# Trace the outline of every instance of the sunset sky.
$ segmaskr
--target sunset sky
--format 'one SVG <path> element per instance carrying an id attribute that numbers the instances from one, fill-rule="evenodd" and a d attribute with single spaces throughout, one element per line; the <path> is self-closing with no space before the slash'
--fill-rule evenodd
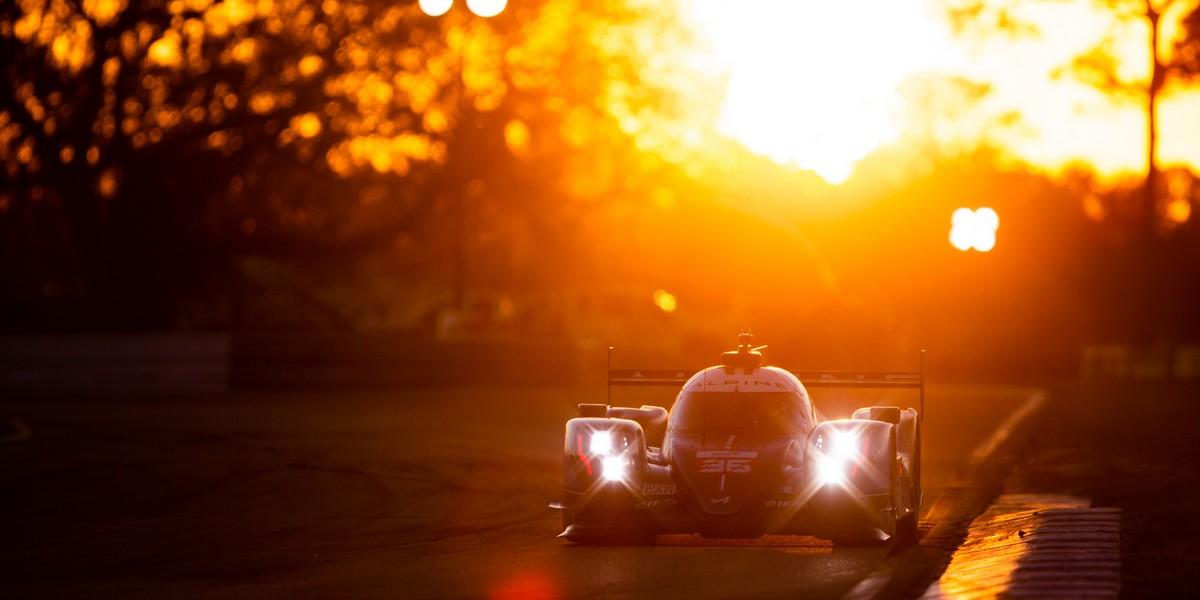
<path id="1" fill-rule="evenodd" d="M 863 159 L 884 148 L 897 172 L 908 169 L 903 160 L 938 147 L 952 152 L 988 143 L 1049 172 L 1078 161 L 1111 176 L 1143 171 L 1145 158 L 1145 117 L 1142 100 L 1110 97 L 1058 71 L 1112 32 L 1124 80 L 1143 80 L 1148 72 L 1147 26 L 1140 18 L 1121 24 L 1090 0 L 1021 2 L 1015 18 L 1036 25 L 1041 34 L 1014 37 L 989 28 L 952 31 L 947 8 L 960 0 L 727 1 L 679 0 L 672 6 L 648 0 L 617 2 L 619 19 L 585 2 L 507 3 L 501 0 L 431 0 L 378 6 L 384 18 L 361 24 L 367 5 L 319 4 L 323 19 L 355 30 L 330 52 L 329 30 L 309 27 L 316 10 L 304 12 L 267 2 L 170 2 L 171 22 L 125 35 L 120 55 L 104 58 L 105 85 L 112 85 L 144 46 L 147 98 L 109 105 L 91 129 L 112 140 L 118 125 L 136 148 L 159 141 L 170 128 L 209 120 L 215 128 L 227 111 L 244 105 L 255 116 L 285 117 L 288 125 L 277 141 L 305 155 L 319 153 L 334 173 L 345 178 L 361 172 L 408 174 L 415 166 L 443 164 L 462 94 L 482 113 L 497 110 L 513 89 L 546 102 L 514 99 L 504 138 L 515 156 L 530 157 L 556 128 L 571 149 L 564 177 L 573 194 L 594 195 L 607 191 L 616 168 L 581 151 L 596 148 L 600 123 L 617 123 L 639 149 L 694 172 L 744 154 L 730 140 L 781 165 L 810 170 L 831 184 L 845 181 Z M 103 29 L 131 5 L 125 0 L 86 1 L 78 15 L 65 3 L 54 3 L 44 19 L 40 0 L 22 0 L 20 16 L 7 31 L 22 42 L 48 49 L 50 65 L 72 76 L 94 61 L 93 26 Z M 1200 91 L 1169 84 L 1160 98 L 1160 165 L 1200 163 Z M 206 107 L 197 96 L 166 101 L 172 90 L 205 85 L 212 61 L 247 72 L 245 90 L 214 83 Z M 283 43 L 248 34 L 258 26 L 277 32 L 288 45 L 278 78 L 266 77 L 258 61 L 279 59 L 270 49 Z M 291 110 L 297 85 L 319 81 L 330 103 Z M 1180 16 L 1197 0 L 1179 0 L 1164 18 L 1162 52 L 1169 52 Z M 27 140 L 6 158 L 12 168 L 34 164 L 33 148 Z M 44 148 L 51 160 L 65 164 L 83 150 L 67 139 L 63 148 Z M 206 139 L 211 149 L 227 149 L 237 136 L 217 128 Z M 35 122 L 45 118 L 42 98 L 31 115 Z M 97 146 L 88 161 L 94 165 L 107 150 Z M 571 74 L 582 74 L 573 87 L 560 85 Z M 116 184 L 101 186 L 106 198 L 118 190 Z M 182 18 L 185 6 L 200 16 Z M 191 79 L 166 77 L 175 70 Z M 20 142 L 14 132 L 4 142 Z"/>
<path id="2" fill-rule="evenodd" d="M 1095 43 L 1110 25 L 1111 18 L 1085 1 L 1037 7 L 1021 14 L 1040 27 L 1041 36 L 1014 39 L 999 35 L 986 40 L 954 35 L 938 3 L 927 0 L 850 0 L 842 2 L 799 2 L 682 0 L 684 13 L 702 41 L 705 57 L 712 70 L 728 78 L 715 129 L 776 162 L 814 171 L 834 184 L 850 176 L 856 163 L 876 149 L 914 134 L 954 143 L 986 139 L 1049 171 L 1080 159 L 1093 164 L 1106 176 L 1144 168 L 1145 121 L 1141 106 L 1113 100 L 1068 77 L 1055 78 L 1052 72 Z M 1200 92 L 1176 90 L 1165 95 L 1160 105 L 1160 159 L 1163 164 L 1200 162 Z M 993 86 L 986 100 L 947 124 L 945 114 L 913 118 L 924 110 L 907 90 L 918 79 L 942 76 L 961 76 Z M 1138 22 L 1118 31 L 1125 70 L 1134 79 L 1147 71 L 1146 28 Z M 996 119 L 1015 110 L 1021 119 L 1001 127 Z M 1168 25 L 1163 46 L 1166 50 L 1175 30 Z"/>

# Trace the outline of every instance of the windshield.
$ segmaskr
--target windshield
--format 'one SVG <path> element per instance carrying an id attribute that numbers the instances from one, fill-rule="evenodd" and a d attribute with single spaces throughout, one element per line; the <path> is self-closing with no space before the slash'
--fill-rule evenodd
<path id="1" fill-rule="evenodd" d="M 688 392 L 682 394 L 671 413 L 671 429 L 684 432 L 712 432 L 790 434 L 803 429 L 807 422 L 804 403 L 797 393 L 791 392 Z"/>

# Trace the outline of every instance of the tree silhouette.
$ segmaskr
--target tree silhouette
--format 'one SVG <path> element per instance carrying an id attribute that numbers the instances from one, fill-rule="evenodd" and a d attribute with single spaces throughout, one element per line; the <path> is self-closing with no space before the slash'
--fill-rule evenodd
<path id="1" fill-rule="evenodd" d="M 41 295 L 47 265 L 28 267 L 29 248 L 42 248 L 68 266 L 57 286 L 80 297 L 110 296 L 118 307 L 131 297 L 185 297 L 206 274 L 223 275 L 233 255 L 251 253 L 305 260 L 346 258 L 388 246 L 398 234 L 424 223 L 448 200 L 479 189 L 492 206 L 504 198 L 508 220 L 531 222 L 548 235 L 564 235 L 548 224 L 576 204 L 562 199 L 611 194 L 646 170 L 620 120 L 656 107 L 670 109 L 664 86 L 642 76 L 651 45 L 670 35 L 670 17 L 617 0 L 584 4 L 566 0 L 523 2 L 494 19 L 475 18 L 462 9 L 436 19 L 422 14 L 416 2 L 389 3 L 372 0 L 146 0 L 18 0 L 0 7 L 0 163 L 7 175 L 0 191 L 0 224 L 10 245 L 4 256 L 6 277 Z M 606 182 L 588 187 L 580 182 L 598 165 L 605 164 Z M 478 205 L 472 222 L 497 218 Z"/>
<path id="2" fill-rule="evenodd" d="M 350 55 L 356 39 L 379 45 L 402 44 L 419 52 L 417 60 L 442 50 L 428 22 L 415 18 L 414 9 L 362 3 L 291 4 L 273 11 L 264 5 L 233 1 L 150 2 L 25 0 L 4 6 L 0 15 L 0 52 L 4 59 L 0 106 L 5 132 L 0 156 L 6 169 L 5 206 L 18 211 L 46 201 L 61 208 L 63 240 L 76 267 L 79 292 L 91 296 L 146 299 L 148 304 L 165 305 L 152 299 L 184 294 L 207 274 L 220 273 L 229 245 L 219 243 L 229 233 L 220 221 L 221 209 L 212 202 L 226 192 L 247 192 L 237 213 L 254 214 L 263 205 L 276 207 L 276 214 L 303 211 L 304 195 L 290 198 L 301 202 L 279 203 L 278 196 L 256 193 L 255 183 L 276 170 L 291 168 L 293 175 L 325 170 L 323 157 L 350 131 L 370 135 L 390 127 L 407 142 L 391 160 L 436 163 L 438 140 L 421 129 L 420 111 L 398 104 L 359 110 L 367 98 L 353 93 L 349 83 L 367 66 Z M 273 237 L 249 216 L 237 219 L 240 236 L 270 246 Z M 331 212 L 355 206 L 344 194 L 329 193 L 325 209 Z M 330 218 L 325 239 L 337 239 L 342 219 Z M 406 207 L 390 211 L 389 219 L 402 223 Z M 370 65 L 382 71 L 399 70 L 390 65 Z M 350 115 L 339 122 L 331 114 Z"/>
<path id="3" fill-rule="evenodd" d="M 1155 230 L 1161 185 L 1157 153 L 1158 149 L 1157 105 L 1168 81 L 1168 77 L 1175 72 L 1164 56 L 1161 38 L 1166 17 L 1183 4 L 1178 0 L 1095 0 L 1089 3 L 1103 10 L 1111 16 L 1107 30 L 1095 44 L 1055 72 L 1056 76 L 1069 76 L 1089 85 L 1116 100 L 1140 104 L 1146 116 L 1146 168 L 1140 218 L 1147 237 Z M 1059 3 L 1052 0 L 969 0 L 950 3 L 949 12 L 952 21 L 960 33 L 978 36 L 999 33 L 1012 36 L 1040 35 L 1039 27 L 1021 15 L 1021 9 L 1030 5 Z M 1127 26 L 1144 25 L 1146 31 L 1144 41 L 1149 61 L 1146 78 L 1132 79 L 1124 74 L 1125 58 L 1116 54 L 1118 34 Z"/>
<path id="4" fill-rule="evenodd" d="M 1186 80 L 1194 80 L 1200 77 L 1200 5 L 1197 5 L 1183 15 L 1180 19 L 1180 34 L 1174 42 L 1173 49 L 1173 57 L 1169 65 L 1170 74 Z"/>

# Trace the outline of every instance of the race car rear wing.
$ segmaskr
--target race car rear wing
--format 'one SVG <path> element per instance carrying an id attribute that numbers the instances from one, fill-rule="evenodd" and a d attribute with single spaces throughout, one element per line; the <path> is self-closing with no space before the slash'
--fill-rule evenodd
<path id="1" fill-rule="evenodd" d="M 923 420 L 925 412 L 925 384 L 924 375 L 925 349 L 920 351 L 920 363 L 918 372 L 806 371 L 787 369 L 807 387 L 861 388 L 865 389 L 886 388 L 904 388 L 920 390 L 920 409 L 918 419 Z M 608 386 L 610 400 L 612 386 L 667 386 L 682 385 L 697 371 L 676 370 L 612 369 L 613 347 L 608 347 Z"/>

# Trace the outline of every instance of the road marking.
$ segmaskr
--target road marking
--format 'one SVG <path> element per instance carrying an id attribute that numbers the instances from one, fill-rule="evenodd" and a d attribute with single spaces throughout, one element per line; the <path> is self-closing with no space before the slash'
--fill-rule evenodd
<path id="1" fill-rule="evenodd" d="M 1058 495 L 1010 494 L 1002 496 L 986 511 L 972 522 L 965 540 L 956 551 L 943 575 L 926 590 L 923 598 L 932 599 L 967 597 L 1034 597 L 1067 596 L 1078 598 L 1116 598 L 1120 591 L 1120 508 L 1091 508 L 1089 500 Z"/>
<path id="2" fill-rule="evenodd" d="M 2 418 L 3 421 L 11 431 L 0 438 L 0 443 L 13 443 L 27 440 L 32 437 L 32 429 L 24 422 L 20 420 L 12 418 Z"/>
<path id="3" fill-rule="evenodd" d="M 1037 411 L 1045 401 L 1045 392 L 1038 390 L 1031 393 L 1024 403 L 1005 420 L 998 429 L 994 431 L 990 437 L 973 451 L 970 463 L 970 467 L 974 468 L 988 461 L 1002 444 L 1010 438 L 1020 425 Z"/>

